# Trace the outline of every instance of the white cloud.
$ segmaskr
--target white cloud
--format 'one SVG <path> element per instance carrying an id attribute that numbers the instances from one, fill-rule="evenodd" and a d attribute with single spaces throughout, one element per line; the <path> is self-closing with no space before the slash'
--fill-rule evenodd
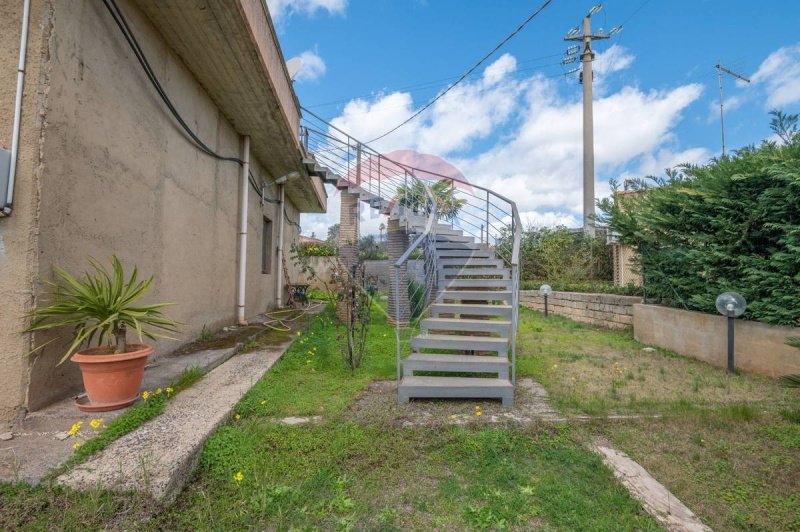
<path id="1" fill-rule="evenodd" d="M 449 93 L 424 114 L 396 132 L 376 143 L 374 147 L 386 153 L 396 149 L 411 149 L 444 157 L 461 170 L 468 180 L 493 190 L 515 201 L 528 222 L 540 225 L 579 225 L 582 209 L 582 105 L 579 92 L 572 90 L 568 96 L 559 92 L 563 85 L 539 75 L 522 78 L 514 76 L 516 61 L 507 53 L 487 67 L 480 78 L 465 83 Z M 664 168 L 682 162 L 703 162 L 711 154 L 703 148 L 680 149 L 673 131 L 686 108 L 700 97 L 704 87 L 698 84 L 687 84 L 668 89 L 646 91 L 636 87 L 626 86 L 615 92 L 597 97 L 594 106 L 596 181 L 595 190 L 598 197 L 609 194 L 607 180 L 638 166 L 637 175 L 662 172 Z M 357 138 L 368 141 L 409 117 L 416 108 L 410 93 L 378 94 L 373 100 L 359 99 L 350 102 L 332 123 Z M 606 73 L 625 68 L 634 59 L 623 49 L 606 51 Z M 338 219 L 338 208 L 332 207 L 328 218 L 332 224 Z"/>
<path id="2" fill-rule="evenodd" d="M 476 80 L 462 83 L 454 88 L 422 115 L 385 139 L 375 143 L 374 147 L 382 151 L 390 151 L 396 148 L 408 148 L 423 152 L 443 155 L 470 148 L 474 141 L 485 138 L 509 119 L 525 86 L 525 82 L 516 81 L 512 77 L 517 65 L 512 55 L 504 54 L 485 69 L 482 76 Z M 350 133 L 354 137 L 369 141 L 410 117 L 417 110 L 409 93 L 393 92 L 388 94 L 379 94 L 372 102 L 362 99 L 353 100 L 346 105 L 341 116 L 331 121 L 335 126 Z"/>
<path id="3" fill-rule="evenodd" d="M 321 10 L 327 11 L 330 14 L 338 14 L 343 13 L 347 6 L 347 0 L 267 0 L 267 4 L 272 18 L 277 21 L 287 16 L 295 13 L 299 13 L 307 15 L 312 15 Z"/>
<path id="4" fill-rule="evenodd" d="M 316 51 L 306 50 L 300 56 L 302 62 L 300 70 L 295 78 L 298 81 L 310 81 L 315 80 L 323 76 L 326 72 L 326 65 L 323 59 L 318 55 Z"/>
<path id="5" fill-rule="evenodd" d="M 581 225 L 579 220 L 575 216 L 551 211 L 540 212 L 534 211 L 527 211 L 519 213 L 523 227 L 554 227 L 558 226 L 577 227 Z"/>
<path id="6" fill-rule="evenodd" d="M 800 43 L 795 45 L 783 47 L 770 54 L 761 64 L 758 69 L 751 77 L 752 84 L 763 84 L 767 92 L 766 108 L 781 108 L 800 101 Z"/>
<path id="7" fill-rule="evenodd" d="M 608 74 L 628 68 L 633 62 L 635 58 L 627 49 L 617 44 L 616 43 L 603 52 L 597 54 L 593 65 L 593 69 L 597 74 L 602 75 Z"/>

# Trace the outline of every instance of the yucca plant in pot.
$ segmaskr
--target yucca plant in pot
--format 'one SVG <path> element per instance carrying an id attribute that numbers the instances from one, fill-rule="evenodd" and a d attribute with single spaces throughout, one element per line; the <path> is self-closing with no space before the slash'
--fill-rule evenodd
<path id="1" fill-rule="evenodd" d="M 29 333 L 71 327 L 72 342 L 58 364 L 70 359 L 80 366 L 88 402 L 77 402 L 80 409 L 90 411 L 104 411 L 122 408 L 136 401 L 143 378 L 147 357 L 153 353 L 153 348 L 143 343 L 144 339 L 172 338 L 158 332 L 174 333 L 178 330 L 179 324 L 165 316 L 161 310 L 170 303 L 138 304 L 138 300 L 146 294 L 153 282 L 153 277 L 138 281 L 138 270 L 135 266 L 127 280 L 121 263 L 115 255 L 111 260 L 111 272 L 92 258 L 90 262 L 91 268 L 78 279 L 60 268 L 54 268 L 55 282 L 50 281 L 49 301 L 35 307 L 30 313 L 31 325 L 24 331 Z M 139 343 L 127 344 L 128 329 L 137 332 Z M 38 351 L 46 345 L 61 338 L 57 337 L 33 350 Z M 97 347 L 90 347 L 96 339 Z"/>

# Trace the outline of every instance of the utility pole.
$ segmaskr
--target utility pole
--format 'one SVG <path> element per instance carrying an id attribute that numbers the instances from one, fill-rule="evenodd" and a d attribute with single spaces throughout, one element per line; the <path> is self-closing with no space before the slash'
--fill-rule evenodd
<path id="1" fill-rule="evenodd" d="M 727 68 L 718 63 L 714 66 L 717 70 L 719 89 L 720 119 L 722 144 L 722 157 L 726 155 L 725 135 L 724 126 L 724 114 L 723 107 L 724 109 L 723 86 L 723 73 L 726 73 L 731 76 L 747 83 L 750 83 L 750 79 Z"/>
<path id="2" fill-rule="evenodd" d="M 593 78 L 592 63 L 596 57 L 592 47 L 592 40 L 606 40 L 621 30 L 623 26 L 617 26 L 607 33 L 601 30 L 593 34 L 591 28 L 591 17 L 602 9 L 602 4 L 598 4 L 583 18 L 582 31 L 576 27 L 569 31 L 563 40 L 568 41 L 582 42 L 582 50 L 580 54 L 580 59 L 582 66 L 580 81 L 583 85 L 583 226 L 584 232 L 593 236 L 595 232 L 594 214 L 595 210 L 595 201 L 594 186 L 595 182 L 594 169 L 593 120 L 593 96 L 592 92 Z M 574 63 L 573 55 L 580 50 L 580 46 L 568 48 L 566 57 L 562 64 Z"/>

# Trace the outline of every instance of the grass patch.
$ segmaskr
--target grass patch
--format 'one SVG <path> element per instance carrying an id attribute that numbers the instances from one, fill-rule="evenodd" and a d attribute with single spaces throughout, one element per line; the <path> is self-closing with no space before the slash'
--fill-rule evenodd
<path id="1" fill-rule="evenodd" d="M 625 530 L 657 529 L 655 524 L 615 481 L 596 456 L 580 447 L 564 427 L 529 431 L 501 429 L 472 430 L 455 427 L 443 430 L 390 428 L 358 425 L 339 419 L 314 427 L 290 427 L 253 419 L 220 430 L 206 445 L 197 479 L 170 512 L 158 518 L 157 528 L 181 529 L 201 521 L 221 530 L 243 526 L 260 529 L 340 529 L 391 530 L 532 528 L 542 526 L 564 529 Z M 242 482 L 235 481 L 236 472 L 242 472 Z M 596 504 L 607 510 L 597 513 Z"/>
<path id="2" fill-rule="evenodd" d="M 665 485 L 714 530 L 800 530 L 800 425 L 783 419 L 773 411 L 753 417 L 741 408 L 699 409 L 692 414 L 622 423 L 610 423 L 594 427 L 598 432 L 645 467 L 652 475 Z"/>
<path id="3" fill-rule="evenodd" d="M 553 403 L 563 412 L 599 415 L 615 413 L 626 414 L 659 414 L 683 408 L 686 401 L 697 407 L 710 408 L 726 406 L 743 409 L 740 414 L 745 416 L 760 408 L 780 408 L 796 404 L 800 397 L 799 390 L 781 387 L 772 379 L 744 373 L 727 376 L 723 370 L 700 361 L 664 350 L 643 351 L 644 346 L 634 340 L 630 331 L 614 331 L 577 323 L 558 316 L 544 317 L 542 313 L 520 308 L 521 320 L 518 337 L 518 374 L 532 376 L 547 388 Z"/>
<path id="4" fill-rule="evenodd" d="M 554 404 L 564 413 L 580 413 L 600 416 L 613 413 L 630 414 L 659 414 L 661 418 L 625 422 L 595 419 L 589 427 L 577 428 L 586 442 L 602 437 L 640 463 L 713 529 L 800 530 L 800 424 L 796 423 L 800 390 L 784 387 L 776 380 L 742 372 L 728 377 L 723 369 L 660 349 L 647 351 L 626 331 L 613 331 L 575 323 L 555 315 L 545 319 L 542 314 L 522 308 L 519 341 L 521 348 L 519 374 L 535 376 L 547 389 Z"/>

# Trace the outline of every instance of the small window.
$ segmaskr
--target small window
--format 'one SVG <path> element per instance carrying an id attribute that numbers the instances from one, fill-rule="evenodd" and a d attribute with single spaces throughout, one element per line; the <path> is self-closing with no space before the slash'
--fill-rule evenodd
<path id="1" fill-rule="evenodd" d="M 265 217 L 263 219 L 262 244 L 262 274 L 271 274 L 271 269 L 272 257 L 273 253 L 272 244 L 273 236 L 272 221 Z"/>

